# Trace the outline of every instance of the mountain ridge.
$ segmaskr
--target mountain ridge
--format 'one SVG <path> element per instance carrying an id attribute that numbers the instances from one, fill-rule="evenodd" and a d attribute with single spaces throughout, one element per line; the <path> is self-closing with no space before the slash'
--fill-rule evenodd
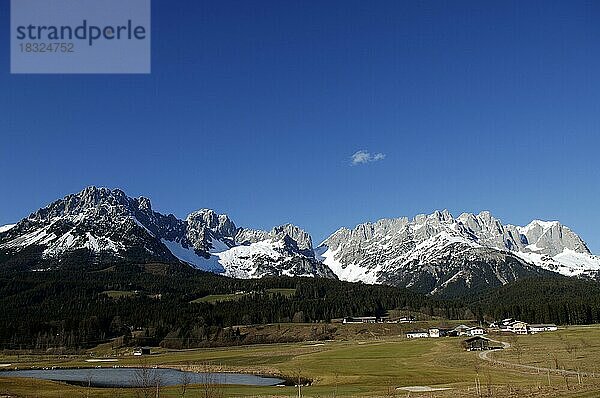
<path id="1" fill-rule="evenodd" d="M 133 258 L 142 262 L 157 261 L 171 263 L 181 261 L 200 269 L 240 277 L 256 277 L 294 274 L 336 277 L 315 260 L 310 239 L 306 242 L 306 233 L 297 227 L 287 225 L 276 227 L 270 232 L 264 231 L 265 239 L 244 245 L 247 249 L 241 250 L 248 261 L 241 261 L 235 256 L 227 255 L 227 251 L 238 246 L 236 236 L 244 231 L 233 223 L 228 216 L 209 209 L 200 209 L 189 214 L 184 221 L 171 214 L 167 215 L 154 211 L 148 197 L 132 198 L 119 189 L 98 188 L 90 186 L 75 194 L 70 194 L 38 210 L 0 234 L 0 248 L 8 257 L 27 251 L 32 263 L 62 261 L 74 254 L 83 252 L 94 261 L 101 262 L 123 258 Z"/>
<path id="2" fill-rule="evenodd" d="M 437 283 L 431 286 L 432 291 L 437 291 L 441 286 L 457 279 L 468 284 L 477 283 L 469 279 L 475 275 L 466 275 L 469 267 L 459 267 L 479 258 L 487 258 L 487 264 L 498 262 L 510 263 L 519 269 L 517 274 L 535 272 L 531 264 L 542 270 L 560 273 L 569 276 L 597 277 L 600 266 L 600 258 L 593 256 L 584 241 L 570 229 L 557 222 L 546 222 L 535 220 L 524 227 L 504 225 L 488 211 L 483 211 L 478 214 L 463 213 L 455 219 L 446 209 L 428 215 L 420 214 L 411 219 L 406 217 L 381 219 L 374 222 L 360 223 L 352 229 L 341 228 L 324 240 L 317 249 L 321 260 L 343 279 L 371 283 L 402 283 L 408 286 L 422 283 L 412 277 L 418 272 L 437 278 Z M 495 273 L 496 282 L 503 284 L 515 278 L 505 269 L 499 273 L 490 269 L 488 273 Z M 495 283 L 488 278 L 487 283 Z"/>
<path id="3" fill-rule="evenodd" d="M 315 248 L 310 234 L 299 227 L 289 223 L 274 227 L 268 231 L 237 226 L 228 215 L 204 208 L 192 212 L 183 219 L 153 210 L 150 198 L 131 198 L 121 190 L 90 186 L 75 194 L 69 194 L 36 211 L 12 226 L 0 227 L 0 252 L 18 262 L 20 253 L 27 253 L 28 265 L 43 262 L 57 264 L 66 261 L 73 253 L 84 254 L 88 262 L 103 262 L 118 259 L 134 259 L 139 261 L 182 262 L 199 269 L 239 278 L 258 278 L 266 276 L 303 276 L 337 278 L 350 281 L 411 287 L 430 294 L 506 284 L 522 277 L 544 275 L 549 272 L 578 277 L 596 278 L 600 272 L 600 258 L 592 254 L 584 241 L 569 228 L 556 221 L 533 220 L 525 226 L 505 225 L 488 211 L 465 213 L 455 217 L 447 210 L 407 217 L 387 218 L 359 224 L 352 228 L 340 227 Z"/>

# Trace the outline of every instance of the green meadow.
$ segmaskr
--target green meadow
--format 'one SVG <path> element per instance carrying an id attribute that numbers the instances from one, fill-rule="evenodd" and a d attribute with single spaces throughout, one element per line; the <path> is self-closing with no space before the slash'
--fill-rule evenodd
<path id="1" fill-rule="evenodd" d="M 541 371 L 527 371 L 506 365 L 498 365 L 480 359 L 477 352 L 465 352 L 461 346 L 462 338 L 449 338 L 409 340 L 399 335 L 350 340 L 263 345 L 173 351 L 157 349 L 154 354 L 140 358 L 129 355 L 117 356 L 119 366 L 158 366 L 192 370 L 233 371 L 269 375 L 282 375 L 289 379 L 310 379 L 312 384 L 300 388 L 300 395 L 308 397 L 407 397 L 476 397 L 480 396 L 575 397 L 598 397 L 600 389 L 600 379 L 590 374 L 578 380 L 577 376 L 566 377 Z M 513 363 L 555 368 L 555 362 L 549 354 L 556 355 L 559 368 L 595 371 L 600 353 L 600 327 L 573 327 L 558 331 L 530 336 L 491 336 L 495 339 L 509 342 L 515 346 L 502 352 L 490 353 L 491 358 Z M 53 397 L 110 396 L 134 397 L 137 393 L 136 389 L 90 389 L 53 382 L 0 378 L 0 393 L 9 396 Z M 67 357 L 30 355 L 10 356 L 0 356 L 0 363 L 10 363 L 11 367 L 28 368 L 36 366 L 81 367 L 99 366 L 85 361 L 89 356 L 73 356 Z M 224 386 L 210 396 L 251 397 L 298 397 L 298 387 L 269 387 Z M 182 392 L 179 387 L 160 388 L 159 395 L 166 397 L 180 397 Z M 206 396 L 206 390 L 199 386 L 190 386 L 184 396 Z M 401 388 L 427 386 L 446 390 L 422 392 L 410 392 Z M 101 350 L 96 350 L 97 357 L 102 357 Z M 113 367 L 114 363 L 100 365 Z"/>

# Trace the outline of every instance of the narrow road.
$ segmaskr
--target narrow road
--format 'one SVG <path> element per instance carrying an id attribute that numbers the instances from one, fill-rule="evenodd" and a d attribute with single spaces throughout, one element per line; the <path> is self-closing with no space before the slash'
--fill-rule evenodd
<path id="1" fill-rule="evenodd" d="M 480 351 L 478 355 L 480 359 L 495 364 L 531 372 L 547 373 L 564 376 L 565 375 L 577 376 L 578 375 L 584 377 L 595 376 L 595 374 L 588 372 L 580 372 L 569 370 L 554 369 L 529 365 L 518 364 L 510 362 L 494 359 L 488 356 L 489 354 L 507 349 L 511 347 L 509 343 L 490 339 L 493 342 L 502 344 L 503 348 L 484 351 Z"/>

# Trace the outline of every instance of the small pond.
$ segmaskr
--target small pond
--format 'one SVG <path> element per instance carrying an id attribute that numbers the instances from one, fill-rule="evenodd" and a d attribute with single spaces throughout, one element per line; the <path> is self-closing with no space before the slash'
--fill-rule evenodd
<path id="1" fill-rule="evenodd" d="M 189 384 L 229 384 L 259 386 L 270 386 L 285 383 L 282 379 L 249 374 L 233 373 L 199 373 L 160 368 L 155 369 L 133 368 L 88 368 L 84 369 L 65 369 L 0 371 L 0 377 L 23 377 L 64 382 L 76 385 L 99 387 L 136 387 L 149 384 L 154 385 L 158 383 L 162 386 L 170 386 L 183 384 L 184 380 Z"/>

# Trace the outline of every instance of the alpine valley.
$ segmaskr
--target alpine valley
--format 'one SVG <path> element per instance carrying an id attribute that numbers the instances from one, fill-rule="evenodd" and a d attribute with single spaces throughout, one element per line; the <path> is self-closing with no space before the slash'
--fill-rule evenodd
<path id="1" fill-rule="evenodd" d="M 78 193 L 69 195 L 33 213 L 16 224 L 0 227 L 0 266 L 18 269 L 43 271 L 78 266 L 103 267 L 120 262 L 147 264 L 156 263 L 179 264 L 236 278 L 259 278 L 267 276 L 293 276 L 320 277 L 372 284 L 383 284 L 412 288 L 423 293 L 453 295 L 469 289 L 476 290 L 503 285 L 524 277 L 562 275 L 573 277 L 596 279 L 600 276 L 600 257 L 594 256 L 576 233 L 558 222 L 534 221 L 524 227 L 503 224 L 488 212 L 461 215 L 455 218 L 447 211 L 437 211 L 429 215 L 419 215 L 414 218 L 383 219 L 373 223 L 360 224 L 353 229 L 340 228 L 315 248 L 310 235 L 299 227 L 289 224 L 275 227 L 269 231 L 239 227 L 226 215 L 207 209 L 192 212 L 183 220 L 154 211 L 148 198 L 131 198 L 119 189 L 89 187 Z"/>

